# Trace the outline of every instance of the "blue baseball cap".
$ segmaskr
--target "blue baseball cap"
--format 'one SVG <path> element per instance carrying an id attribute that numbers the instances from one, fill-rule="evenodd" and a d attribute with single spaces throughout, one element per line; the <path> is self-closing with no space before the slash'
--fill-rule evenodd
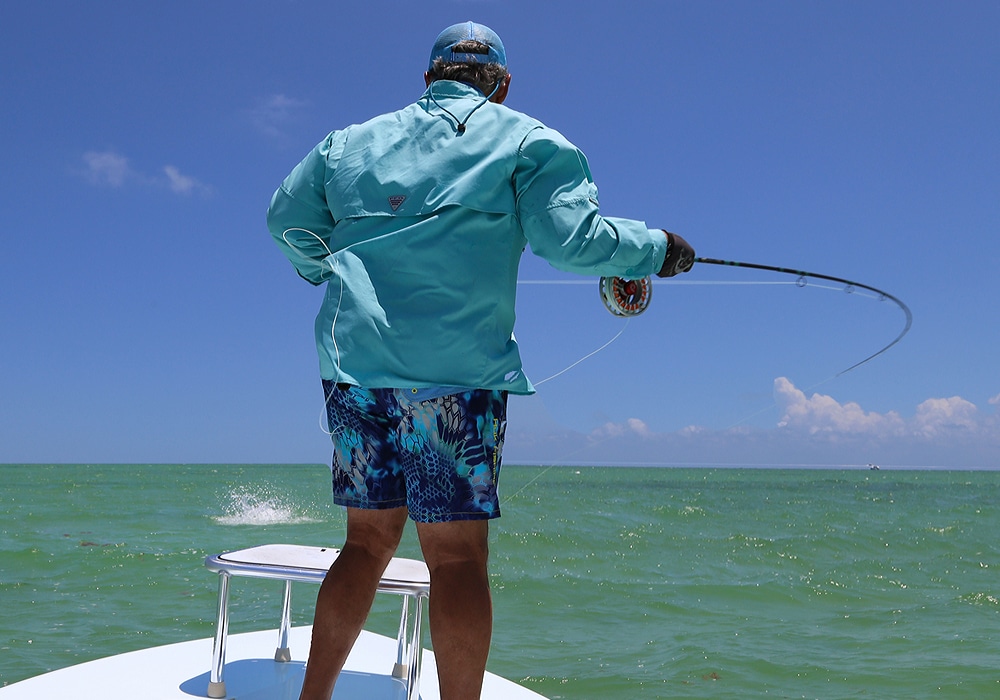
<path id="1" fill-rule="evenodd" d="M 486 64 L 493 63 L 506 67 L 506 58 L 504 46 L 499 36 L 492 30 L 485 26 L 468 20 L 468 22 L 452 25 L 440 33 L 433 46 L 429 62 L 429 69 L 433 67 L 433 63 L 438 57 L 447 62 L 473 62 Z M 488 47 L 488 54 L 454 52 L 454 46 L 458 43 L 470 40 L 480 42 Z"/>

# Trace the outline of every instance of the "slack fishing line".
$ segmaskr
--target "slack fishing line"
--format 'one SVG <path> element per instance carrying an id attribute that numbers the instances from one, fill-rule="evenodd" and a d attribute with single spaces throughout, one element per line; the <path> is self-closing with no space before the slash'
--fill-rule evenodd
<path id="1" fill-rule="evenodd" d="M 910 330 L 912 323 L 912 313 L 907 305 L 897 297 L 876 287 L 835 276 L 782 267 L 752 263 L 695 257 L 695 263 L 752 269 L 794 275 L 797 279 L 793 282 L 762 281 L 713 281 L 663 280 L 663 284 L 678 285 L 785 285 L 794 284 L 799 287 L 807 287 L 807 279 L 822 280 L 844 285 L 841 289 L 847 293 L 854 293 L 857 288 L 871 291 L 879 301 L 891 300 L 903 311 L 906 320 L 903 329 L 890 343 L 871 355 L 830 377 L 827 381 L 845 374 L 879 356 L 898 343 Z M 633 280 L 616 277 L 601 277 L 599 281 L 600 296 L 606 308 L 615 316 L 626 319 L 626 324 L 613 338 L 599 348 L 555 374 L 535 383 L 535 387 L 561 375 L 607 347 L 620 337 L 631 319 L 647 310 L 652 300 L 652 281 L 650 277 Z M 504 497 L 502 505 L 506 504 L 548 473 L 559 462 L 587 448 L 582 447 L 564 455 L 556 462 L 547 466 L 513 493 Z M 588 280 L 538 280 L 534 281 L 519 281 L 518 284 L 543 284 L 562 285 L 593 284 Z M 812 284 L 817 288 L 837 290 L 837 287 Z M 747 420 L 749 416 L 736 423 Z"/>
<path id="2" fill-rule="evenodd" d="M 327 254 L 327 259 L 332 258 L 334 263 L 329 263 L 330 269 L 339 279 L 340 287 L 337 308 L 331 323 L 330 336 L 334 348 L 338 367 L 340 362 L 340 353 L 335 334 L 336 324 L 339 316 L 344 294 L 344 280 L 339 274 L 339 263 L 327 244 L 319 235 L 307 229 L 296 227 L 285 229 L 282 234 L 282 239 L 289 248 L 308 260 L 314 260 L 288 238 L 289 232 L 300 232 L 310 235 L 322 245 Z M 340 428 L 334 430 L 331 425 L 329 430 L 324 426 L 327 410 L 327 406 L 330 396 L 326 395 L 324 399 L 323 409 L 319 418 L 319 426 L 321 431 L 332 438 Z"/>
<path id="3" fill-rule="evenodd" d="M 567 372 L 605 349 L 616 341 L 627 329 L 629 319 L 646 311 L 652 300 L 652 281 L 650 277 L 632 280 L 616 277 L 601 277 L 599 281 L 600 296 L 605 306 L 613 315 L 626 319 L 626 325 L 607 342 L 564 368 L 533 384 L 539 386 Z M 800 287 L 807 287 L 807 279 L 824 280 L 844 285 L 843 290 L 851 294 L 857 289 L 867 290 L 875 294 L 879 301 L 892 300 L 905 314 L 905 324 L 900 333 L 889 343 L 874 353 L 833 375 L 838 377 L 863 365 L 884 353 L 899 342 L 909 331 L 912 325 L 912 313 L 907 305 L 897 297 L 873 286 L 836 276 L 784 267 L 703 257 L 695 257 L 694 263 L 757 270 L 793 275 L 797 278 L 795 284 Z M 305 257 L 310 257 L 288 238 L 288 233 L 297 232 L 306 234 L 320 243 L 329 257 L 333 257 L 333 253 L 322 238 L 312 231 L 298 227 L 285 230 L 282 234 L 282 239 L 289 247 Z M 669 280 L 669 284 L 784 284 L 779 282 L 752 281 L 744 282 L 689 282 L 685 280 Z M 336 353 L 339 360 L 339 348 L 336 341 L 335 329 L 343 294 L 343 279 L 340 278 L 340 300 L 331 327 L 330 335 Z M 590 284 L 583 280 L 564 281 L 554 280 L 520 281 L 517 284 Z M 337 273 L 335 258 L 330 271 Z"/>
<path id="4" fill-rule="evenodd" d="M 537 387 L 560 376 L 601 352 L 618 340 L 628 327 L 631 318 L 645 312 L 651 304 L 653 283 L 650 277 L 631 280 L 619 277 L 600 277 L 599 290 L 602 301 L 610 313 L 625 320 L 623 327 L 608 341 L 552 375 L 533 383 Z M 879 301 L 891 300 L 903 311 L 906 320 L 902 330 L 889 344 L 831 377 L 836 378 L 861 366 L 884 353 L 899 342 L 909 331 L 912 325 L 912 313 L 907 305 L 897 297 L 876 287 L 836 276 L 777 266 L 712 258 L 696 257 L 694 263 L 758 270 L 793 275 L 797 278 L 794 283 L 799 287 L 807 287 L 807 279 L 823 280 L 843 285 L 843 290 L 849 294 L 860 288 L 872 292 Z M 316 261 L 288 237 L 291 232 L 305 234 L 319 243 L 333 262 L 324 261 L 340 280 L 340 298 L 331 324 L 330 335 L 338 360 L 340 355 L 335 333 L 344 291 L 343 279 L 339 274 L 339 266 L 331 250 L 322 237 L 307 229 L 295 227 L 285 230 L 281 237 L 288 247 L 308 259 Z M 665 284 L 733 284 L 759 285 L 792 283 L 757 280 L 753 281 L 706 281 L 664 280 Z M 518 280 L 519 285 L 542 285 L 593 284 L 590 280 Z M 320 426 L 323 433 L 331 434 L 323 425 L 326 401 L 324 401 L 324 412 L 320 419 Z M 836 288 L 820 285 L 811 285 L 819 288 L 832 289 Z"/>

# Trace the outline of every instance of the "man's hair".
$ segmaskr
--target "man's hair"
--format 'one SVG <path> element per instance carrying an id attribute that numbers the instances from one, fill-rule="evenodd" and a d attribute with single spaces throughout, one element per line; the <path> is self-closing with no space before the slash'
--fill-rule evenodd
<path id="1" fill-rule="evenodd" d="M 490 95 L 501 81 L 508 75 L 507 67 L 492 63 L 478 63 L 473 61 L 453 62 L 446 61 L 442 58 L 436 58 L 429 72 L 432 80 L 450 80 L 472 84 L 485 94 Z M 463 53 L 488 54 L 489 50 L 487 45 L 474 40 L 465 40 L 453 46 L 453 53 Z"/>

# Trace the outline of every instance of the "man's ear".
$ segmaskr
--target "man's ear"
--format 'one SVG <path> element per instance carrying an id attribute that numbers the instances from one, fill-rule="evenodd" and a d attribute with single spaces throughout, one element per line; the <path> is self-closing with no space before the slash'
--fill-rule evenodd
<path id="1" fill-rule="evenodd" d="M 492 102 L 499 104 L 503 103 L 507 96 L 511 79 L 511 75 L 509 73 L 503 80 L 497 90 L 491 99 Z"/>

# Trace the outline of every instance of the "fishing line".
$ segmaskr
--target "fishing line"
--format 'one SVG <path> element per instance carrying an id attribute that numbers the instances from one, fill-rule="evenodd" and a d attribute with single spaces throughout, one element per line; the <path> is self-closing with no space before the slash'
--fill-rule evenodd
<path id="1" fill-rule="evenodd" d="M 660 279 L 651 281 L 654 285 L 684 286 L 688 285 L 701 286 L 710 286 L 714 285 L 723 286 L 765 286 L 769 285 L 778 286 L 787 286 L 791 285 L 802 286 L 796 282 L 790 281 L 758 280 L 689 280 Z M 592 278 L 577 280 L 518 280 L 516 284 L 521 285 L 593 286 L 594 282 Z"/>
<path id="2" fill-rule="evenodd" d="M 296 227 L 285 230 L 282 234 L 282 239 L 288 247 L 307 260 L 315 260 L 287 237 L 290 232 L 301 232 L 309 235 L 316 239 L 323 247 L 327 254 L 328 258 L 332 258 L 331 271 L 338 276 L 340 283 L 340 292 L 337 306 L 331 326 L 330 336 L 335 350 L 337 367 L 340 363 L 339 347 L 336 340 L 335 329 L 343 299 L 344 285 L 343 277 L 339 275 L 339 263 L 327 244 L 319 235 L 307 229 Z M 577 360 L 561 370 L 537 382 L 533 382 L 534 386 L 539 386 L 561 375 L 602 351 L 616 341 L 628 327 L 628 318 L 626 323 L 612 338 L 596 349 Z M 527 284 L 559 284 L 559 281 L 549 280 L 523 282 Z M 592 281 L 574 280 L 573 283 L 580 282 L 586 284 L 593 284 Z M 323 429 L 324 434 L 330 435 L 331 433 Z"/>
<path id="3" fill-rule="evenodd" d="M 840 277 L 789 268 L 753 263 L 696 257 L 696 263 L 761 270 L 793 275 L 797 277 L 794 284 L 799 287 L 808 286 L 807 278 L 834 282 L 844 285 L 843 290 L 847 293 L 856 293 L 857 288 L 869 291 L 877 296 L 858 294 L 881 301 L 890 299 L 904 312 L 906 320 L 902 331 L 889 343 L 874 353 L 833 375 L 838 377 L 857 368 L 882 354 L 895 345 L 908 333 L 912 325 L 912 313 L 906 304 L 897 297 L 873 286 Z M 614 315 L 627 318 L 643 313 L 651 303 L 653 281 L 650 277 L 633 280 L 616 277 L 601 277 L 600 282 L 601 297 L 607 309 Z M 528 284 L 589 284 L 585 281 L 566 280 L 524 282 Z M 663 284 L 697 284 L 699 281 L 673 280 L 663 280 Z M 732 282 L 718 282 L 702 282 L 702 284 L 732 284 Z M 838 288 L 814 284 L 810 286 L 826 289 Z M 759 284 L 764 282 L 752 281 L 741 284 Z M 770 284 L 791 284 L 776 282 Z"/>
<path id="4" fill-rule="evenodd" d="M 312 257 L 308 255 L 297 245 L 290 240 L 288 236 L 289 232 L 299 232 L 307 234 L 318 240 L 328 254 L 326 259 L 332 259 L 330 266 L 331 271 L 340 279 L 340 291 L 337 305 L 331 325 L 330 335 L 336 356 L 336 366 L 340 366 L 340 355 L 335 333 L 336 324 L 339 317 L 344 291 L 344 283 L 343 278 L 339 273 L 339 264 L 326 242 L 317 234 L 307 229 L 296 227 L 285 230 L 282 234 L 282 239 L 288 247 L 307 260 L 315 261 Z M 628 326 L 628 318 L 624 326 L 609 340 L 595 350 L 587 354 L 556 373 L 532 384 L 537 387 L 561 375 L 602 351 L 616 341 L 624 332 Z M 325 434 L 332 437 L 337 432 L 329 430 L 324 424 L 326 420 L 326 407 L 331 396 L 327 394 L 324 398 L 324 404 L 319 420 L 320 430 Z"/>
<path id="5" fill-rule="evenodd" d="M 533 386 L 537 387 L 565 373 L 604 350 L 612 344 L 624 333 L 628 326 L 632 317 L 638 313 L 629 314 L 614 314 L 625 319 L 625 324 L 612 338 L 599 347 L 555 373 L 537 382 L 532 382 Z M 677 281 L 672 284 L 717 285 L 788 285 L 795 284 L 794 282 L 760 281 Z M 584 280 L 518 280 L 517 285 L 553 285 L 557 286 L 568 285 L 580 285 L 593 286 L 593 279 Z M 606 284 L 604 280 L 619 279 L 621 278 L 601 278 L 601 285 Z"/>
<path id="6" fill-rule="evenodd" d="M 877 351 L 826 379 L 804 390 L 808 391 L 857 368 L 882 354 L 895 345 L 908 333 L 912 325 L 912 313 L 907 305 L 897 297 L 876 287 L 835 276 L 782 267 L 708 258 L 695 258 L 696 263 L 753 269 L 795 275 L 797 279 L 793 281 L 729 281 L 659 280 L 655 284 L 686 285 L 795 285 L 799 287 L 811 286 L 815 288 L 846 292 L 881 301 L 888 299 L 892 301 L 903 311 L 906 320 L 902 331 L 888 344 Z M 626 318 L 626 325 L 633 316 L 643 313 L 650 306 L 653 280 L 649 277 L 638 280 L 629 280 L 613 277 L 601 277 L 600 282 L 600 294 L 606 307 L 613 315 Z M 588 285 L 594 282 L 587 280 L 525 280 L 517 283 L 528 285 Z M 611 341 L 538 384 L 561 375 L 608 346 L 624 332 L 623 328 Z M 547 467 L 512 494 L 504 498 L 504 503 L 517 496 L 551 469 L 555 464 Z M 777 405 L 773 401 L 770 405 L 737 421 L 729 429 Z M 808 279 L 829 281 L 844 285 L 840 287 L 813 283 L 809 286 Z M 596 444 L 589 442 L 586 446 L 562 456 L 560 461 Z M 872 294 L 858 293 L 857 289 L 866 290 Z"/>
<path id="7" fill-rule="evenodd" d="M 282 234 L 282 239 L 290 248 L 307 260 L 316 261 L 312 257 L 305 254 L 300 248 L 290 241 L 287 236 L 289 232 L 296 231 L 302 232 L 310 235 L 320 242 L 328 254 L 324 261 L 332 258 L 333 262 L 329 264 L 331 271 L 339 278 L 340 286 L 340 291 L 337 305 L 331 325 L 330 335 L 335 351 L 337 368 L 339 368 L 340 360 L 339 347 L 336 340 L 335 329 L 343 299 L 344 289 L 343 277 L 339 273 L 339 262 L 323 239 L 312 231 L 302 228 L 293 227 L 285 230 Z M 321 431 L 332 438 L 340 430 L 328 430 L 324 423 L 327 418 L 327 407 L 331 394 L 326 394 L 324 398 L 323 408 L 318 422 Z M 337 389 L 334 383 L 331 393 Z"/>
<path id="8" fill-rule="evenodd" d="M 613 315 L 624 318 L 627 322 L 609 341 L 557 372 L 533 384 L 537 387 L 565 373 L 607 348 L 623 334 L 631 318 L 644 312 L 651 303 L 651 285 L 762 286 L 772 285 L 805 287 L 805 277 L 835 281 L 847 285 L 843 290 L 863 297 L 880 300 L 891 299 L 907 314 L 906 326 L 900 335 L 888 345 L 863 360 L 836 374 L 833 378 L 852 370 L 886 351 L 907 333 L 912 322 L 912 315 L 904 303 L 894 296 L 870 286 L 836 277 L 776 267 L 703 258 L 696 258 L 696 262 L 759 269 L 794 274 L 799 278 L 794 281 L 770 281 L 762 280 L 740 281 L 716 280 L 705 281 L 693 280 L 661 280 L 653 281 L 650 277 L 639 280 L 627 280 L 615 277 L 600 277 L 600 288 L 602 300 Z M 593 285 L 593 280 L 519 280 L 517 285 L 545 285 L 560 286 Z M 818 284 L 810 284 L 814 288 L 838 291 L 842 288 Z M 870 290 L 876 295 L 855 292 L 855 288 Z"/>
<path id="9" fill-rule="evenodd" d="M 626 318 L 625 324 L 617 334 L 601 346 L 558 372 L 537 382 L 533 382 L 533 386 L 537 387 L 561 375 L 602 351 L 616 341 L 625 331 L 631 319 Z"/>
<path id="10" fill-rule="evenodd" d="M 340 279 L 340 289 L 337 306 L 331 324 L 330 335 L 336 355 L 336 363 L 339 368 L 340 356 L 335 333 L 336 325 L 344 296 L 344 279 L 339 273 L 339 263 L 327 244 L 317 233 L 296 226 L 282 231 L 282 239 L 288 247 L 305 259 L 316 262 L 314 257 L 308 255 L 298 244 L 289 239 L 289 233 L 298 232 L 309 235 L 320 243 L 327 254 L 325 260 L 333 260 L 329 264 L 331 271 Z M 609 341 L 557 372 L 533 384 L 537 387 L 562 375 L 610 346 L 624 333 L 631 321 L 627 317 L 622 327 Z M 331 396 L 326 395 L 318 422 L 321 432 L 332 438 L 340 429 L 328 430 L 327 405 Z M 543 475 L 555 465 L 550 465 L 515 493 L 505 498 L 505 502 L 518 494 Z M 525 284 L 560 284 L 558 280 L 543 280 L 541 281 L 526 281 Z M 592 280 L 574 280 L 570 283 L 594 284 Z M 564 460 L 576 452 L 562 456 Z M 331 391 L 336 390 L 335 384 Z"/>
<path id="11" fill-rule="evenodd" d="M 904 312 L 906 320 L 902 331 L 889 343 L 877 351 L 807 390 L 847 373 L 879 356 L 898 343 L 909 331 L 912 325 L 912 313 L 907 305 L 897 297 L 873 286 L 835 276 L 789 268 L 753 263 L 696 257 L 693 261 L 703 264 L 751 269 L 794 275 L 797 279 L 793 282 L 767 281 L 763 280 L 739 281 L 661 280 L 656 284 L 687 285 L 785 285 L 794 284 L 799 287 L 807 286 L 807 279 L 823 280 L 844 285 L 841 289 L 848 293 L 855 293 L 857 289 L 866 290 L 876 295 L 858 294 L 881 301 L 890 299 Z M 625 319 L 625 324 L 611 339 L 554 374 L 533 384 L 538 387 L 562 375 L 601 352 L 618 340 L 628 327 L 631 318 L 644 312 L 651 302 L 653 280 L 649 277 L 633 280 L 616 277 L 602 277 L 599 281 L 600 295 L 607 309 L 614 315 Z M 324 260 L 340 281 L 340 292 L 330 332 L 338 367 L 341 360 L 335 334 L 336 325 L 343 300 L 344 282 L 338 270 L 339 264 L 326 242 L 314 232 L 301 228 L 288 228 L 282 234 L 282 238 L 288 247 L 309 260 L 316 261 L 313 257 L 306 255 L 287 235 L 292 232 L 300 232 L 314 237 L 328 254 Z M 519 280 L 517 285 L 592 285 L 592 280 Z M 516 496 L 551 469 L 555 464 L 547 467 L 517 491 L 504 499 L 504 503 Z M 320 428 L 327 435 L 334 435 L 323 426 L 326 411 L 327 395 L 320 421 Z M 773 404 L 738 421 L 734 426 L 771 408 Z M 839 288 L 813 283 L 812 287 L 835 290 Z M 582 451 L 583 447 L 570 454 Z"/>
<path id="12" fill-rule="evenodd" d="M 524 491 L 532 484 L 543 476 L 557 464 L 555 463 L 549 465 L 526 483 L 521 486 L 518 490 L 511 494 L 504 496 L 500 503 L 501 508 Z"/>

